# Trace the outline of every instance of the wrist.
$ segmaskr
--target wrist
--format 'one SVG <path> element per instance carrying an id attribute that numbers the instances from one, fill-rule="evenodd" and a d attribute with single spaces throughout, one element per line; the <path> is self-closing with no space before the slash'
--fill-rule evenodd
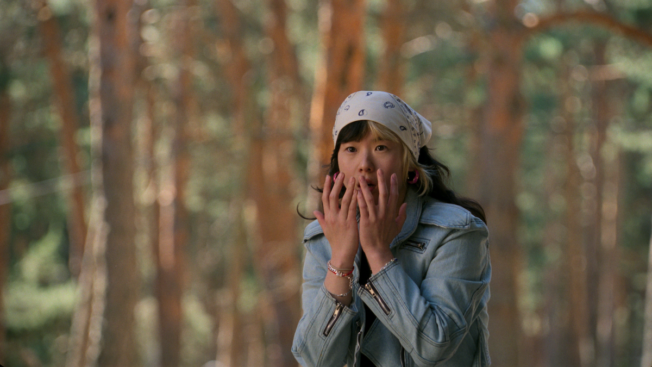
<path id="1" fill-rule="evenodd" d="M 372 274 L 374 274 L 381 270 L 385 265 L 396 257 L 388 250 L 386 251 L 369 254 L 369 253 L 366 254 L 371 270 Z"/>
<path id="2" fill-rule="evenodd" d="M 354 268 L 354 258 L 352 259 L 343 258 L 334 256 L 333 255 L 330 261 L 330 262 L 332 266 L 333 267 L 339 270 L 350 270 Z"/>

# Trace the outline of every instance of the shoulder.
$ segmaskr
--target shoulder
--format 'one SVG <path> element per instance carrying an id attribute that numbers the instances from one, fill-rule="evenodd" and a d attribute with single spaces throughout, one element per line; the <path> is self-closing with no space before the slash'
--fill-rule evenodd
<path id="1" fill-rule="evenodd" d="M 323 236 L 323 230 L 318 221 L 314 220 L 306 226 L 305 231 L 304 229 L 303 242 L 305 243 L 316 237 L 321 236 Z"/>
<path id="2" fill-rule="evenodd" d="M 480 230 L 487 231 L 486 224 L 480 219 L 476 217 L 468 210 L 456 204 L 445 203 L 429 197 L 425 197 L 422 212 L 419 220 L 419 224 L 452 229 Z"/>

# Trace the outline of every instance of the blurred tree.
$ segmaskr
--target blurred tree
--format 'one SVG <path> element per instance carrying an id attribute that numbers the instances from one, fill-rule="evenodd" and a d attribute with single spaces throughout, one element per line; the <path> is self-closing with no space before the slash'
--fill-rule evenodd
<path id="1" fill-rule="evenodd" d="M 560 96 L 560 107 L 561 117 L 565 125 L 564 132 L 565 147 L 566 177 L 564 191 L 564 197 L 566 204 L 566 211 L 565 215 L 566 229 L 565 253 L 567 254 L 564 264 L 566 273 L 570 279 L 564 293 L 570 302 L 570 311 L 567 316 L 571 319 L 571 338 L 567 347 L 567 361 L 572 365 L 587 367 L 592 365 L 595 358 L 594 353 L 594 335 L 590 326 L 589 307 L 589 299 L 587 287 L 588 279 L 586 268 L 579 265 L 587 262 L 587 250 L 583 244 L 580 220 L 581 206 L 581 197 L 578 189 L 581 183 L 580 172 L 576 164 L 578 153 L 576 145 L 576 122 L 573 112 L 575 97 L 573 93 L 572 82 L 569 62 L 565 59 L 564 72 Z"/>
<path id="2" fill-rule="evenodd" d="M 188 240 L 189 223 L 186 202 L 186 191 L 190 168 L 190 157 L 188 149 L 189 139 L 189 126 L 195 118 L 192 108 L 196 104 L 192 83 L 192 73 L 194 58 L 194 46 L 192 28 L 192 13 L 197 5 L 194 0 L 180 0 L 173 23 L 175 49 L 178 53 L 178 78 L 172 90 L 175 111 L 169 167 L 169 175 L 163 179 L 159 199 L 160 208 L 159 245 L 157 256 L 157 287 L 159 332 L 161 357 L 160 362 L 163 367 L 178 367 L 180 360 L 182 317 L 182 301 L 186 259 L 185 251 Z"/>
<path id="3" fill-rule="evenodd" d="M 10 71 L 5 60 L 6 44 L 0 43 L 0 190 L 4 195 L 0 195 L 0 200 L 6 195 L 11 179 L 11 167 L 9 157 L 10 144 L 9 138 L 11 115 L 11 100 L 8 92 L 8 88 L 10 77 Z M 0 203 L 0 363 L 6 363 L 6 350 L 5 303 L 4 290 L 6 286 L 7 276 L 9 272 L 9 268 L 11 217 L 11 204 L 2 200 Z"/>
<path id="4" fill-rule="evenodd" d="M 644 367 L 652 365 L 652 348 L 648 347 L 652 344 L 652 232 L 650 235 L 650 240 L 648 248 L 647 284 L 645 294 L 644 319 L 644 325 L 642 343 L 642 354 L 640 367 Z"/>
<path id="5" fill-rule="evenodd" d="M 519 366 L 519 345 L 523 340 L 518 307 L 518 277 L 524 264 L 521 249 L 516 241 L 517 236 L 518 210 L 514 201 L 516 195 L 515 174 L 519 166 L 518 155 L 514 153 L 520 151 L 524 128 L 525 102 L 520 92 L 522 56 L 520 27 L 514 20 L 514 10 L 519 0 L 495 0 L 488 5 L 488 21 L 494 25 L 488 32 L 487 37 L 493 47 L 488 50 L 488 71 L 487 98 L 485 102 L 481 126 L 483 139 L 479 140 L 480 164 L 470 170 L 478 172 L 484 184 L 479 187 L 479 192 L 475 195 L 484 207 L 487 214 L 488 223 L 492 231 L 492 299 L 489 305 L 489 311 L 492 316 L 490 327 L 491 338 L 489 339 L 492 362 L 499 366 Z"/>
<path id="6" fill-rule="evenodd" d="M 296 185 L 296 167 L 292 162 L 296 161 L 292 125 L 298 118 L 301 83 L 298 71 L 298 63 L 294 48 L 287 34 L 287 8 L 284 0 L 267 0 L 269 11 L 264 25 L 266 34 L 273 48 L 266 61 L 270 102 L 266 109 L 263 123 L 252 131 L 254 137 L 251 143 L 250 159 L 251 169 L 249 177 L 251 197 L 255 200 L 256 205 L 258 237 L 255 262 L 259 279 L 265 290 L 265 301 L 273 309 L 265 313 L 266 343 L 281 352 L 270 356 L 272 366 L 288 366 L 295 363 L 291 350 L 295 327 L 300 317 L 300 286 L 295 277 L 300 271 L 296 241 L 297 216 L 293 204 Z"/>
<path id="7" fill-rule="evenodd" d="M 55 90 L 54 96 L 60 117 L 61 126 L 60 133 L 61 144 L 64 152 L 66 172 L 74 178 L 72 188 L 68 194 L 68 218 L 70 238 L 70 246 L 69 265 L 71 273 L 77 276 L 79 275 L 86 237 L 85 203 L 81 175 L 82 170 L 79 161 L 79 149 L 75 140 L 75 135 L 79 126 L 74 97 L 74 92 L 67 65 L 63 62 L 59 26 L 46 0 L 37 0 L 35 5 L 40 33 L 43 41 L 44 53 L 50 64 L 50 72 Z"/>
<path id="8" fill-rule="evenodd" d="M 234 184 L 236 188 L 232 194 L 229 209 L 229 217 L 234 228 L 230 257 L 227 272 L 228 299 L 221 304 L 217 353 L 216 359 L 226 365 L 239 366 L 244 365 L 245 347 L 242 330 L 243 316 L 238 306 L 240 298 L 240 291 L 247 247 L 246 224 L 243 212 L 244 205 L 250 194 L 248 188 L 253 167 L 253 162 L 250 158 L 252 144 L 249 129 L 256 124 L 256 115 L 250 107 L 252 102 L 252 91 L 251 84 L 247 82 L 247 76 L 251 69 L 251 65 L 245 51 L 241 16 L 231 0 L 217 0 L 216 7 L 219 11 L 224 36 L 217 48 L 223 51 L 225 62 L 225 73 L 231 92 L 232 107 L 230 113 L 232 117 L 230 126 L 234 139 L 232 147 L 234 156 L 237 160 Z"/>
<path id="9" fill-rule="evenodd" d="M 128 0 L 97 0 L 95 4 L 96 37 L 97 43 L 92 59 L 96 79 L 91 82 L 95 100 L 91 102 L 91 122 L 101 138 L 94 148 L 97 155 L 95 163 L 99 165 L 101 174 L 101 186 L 95 188 L 102 202 L 102 217 L 106 227 L 106 235 L 99 240 L 104 242 L 104 257 L 106 264 L 106 289 L 99 355 L 97 361 L 98 367 L 138 366 L 139 362 L 135 337 L 135 318 L 134 309 L 139 296 L 138 288 L 139 284 L 134 242 L 136 233 L 134 201 L 131 130 L 132 125 L 134 58 L 131 47 L 129 12 L 133 4 Z"/>
<path id="10" fill-rule="evenodd" d="M 533 34 L 565 22 L 574 21 L 598 24 L 628 37 L 652 45 L 652 37 L 638 28 L 621 23 L 607 14 L 590 11 L 554 14 L 540 20 L 532 12 L 523 17 L 523 23 L 531 29 L 527 30 L 514 20 L 514 14 L 518 14 L 519 0 L 494 0 L 487 5 L 487 24 L 492 24 L 485 37 L 492 47 L 488 49 L 487 93 L 480 130 L 483 134 L 478 151 L 481 157 L 470 171 L 478 171 L 484 183 L 475 195 L 485 208 L 492 231 L 492 259 L 494 271 L 492 282 L 492 298 L 489 309 L 492 316 L 490 346 L 494 363 L 509 366 L 524 365 L 526 358 L 518 305 L 518 277 L 524 265 L 522 249 L 517 242 L 517 224 L 519 220 L 519 211 L 515 203 L 517 173 L 520 163 L 520 155 L 513 152 L 520 152 L 523 139 L 526 105 L 520 90 L 522 58 L 522 48 L 526 40 Z"/>
<path id="11" fill-rule="evenodd" d="M 335 120 L 337 110 L 345 97 L 349 94 L 362 89 L 363 84 L 366 50 L 364 40 L 364 32 L 363 25 L 365 21 L 366 9 L 364 0 L 321 0 L 319 4 L 319 24 L 321 56 L 316 72 L 310 114 L 310 124 L 312 145 L 311 160 L 309 164 L 309 176 L 312 182 L 323 182 L 321 166 L 329 162 L 332 151 L 332 127 Z M 309 207 L 317 207 L 316 203 Z"/>
<path id="12" fill-rule="evenodd" d="M 380 65 L 378 73 L 378 89 L 397 95 L 402 95 L 402 87 L 405 82 L 404 78 L 406 65 L 402 52 L 402 47 L 406 41 L 405 38 L 407 18 L 406 2 L 403 0 L 387 0 L 385 6 L 381 21 L 381 30 L 384 42 L 384 49 L 383 54 L 380 60 Z"/>

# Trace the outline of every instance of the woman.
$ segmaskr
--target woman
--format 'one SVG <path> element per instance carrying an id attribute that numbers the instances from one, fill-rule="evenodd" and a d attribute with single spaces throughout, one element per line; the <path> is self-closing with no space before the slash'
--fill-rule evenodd
<path id="1" fill-rule="evenodd" d="M 458 198 L 442 183 L 449 170 L 431 157 L 426 146 L 431 134 L 431 123 L 394 95 L 383 92 L 360 91 L 348 96 L 338 111 L 333 131 L 335 146 L 322 192 L 323 212 L 315 211 L 316 220 L 308 225 L 304 233 L 306 252 L 302 301 L 304 313 L 297 328 L 292 349 L 300 364 L 306 366 L 488 366 L 490 362 L 487 346 L 487 305 L 491 272 L 488 248 L 488 235 L 482 208 L 472 200 Z"/>

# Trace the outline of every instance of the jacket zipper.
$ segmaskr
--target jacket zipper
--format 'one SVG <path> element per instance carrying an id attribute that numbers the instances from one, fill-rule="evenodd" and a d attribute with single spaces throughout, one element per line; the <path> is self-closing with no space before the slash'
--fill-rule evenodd
<path id="1" fill-rule="evenodd" d="M 402 348 L 401 349 L 400 355 L 401 367 L 405 367 L 405 350 L 406 349 Z"/>
<path id="2" fill-rule="evenodd" d="M 389 315 L 391 311 L 387 305 L 378 293 L 378 292 L 372 284 L 371 282 L 367 282 L 365 286 L 365 288 L 369 291 L 372 296 L 379 304 L 381 308 L 386 315 Z"/>
<path id="3" fill-rule="evenodd" d="M 324 336 L 328 336 L 330 333 L 336 322 L 340 316 L 343 308 L 344 307 L 342 303 L 338 302 L 336 302 L 336 306 L 335 310 L 327 324 L 325 329 L 323 333 Z"/>
<path id="4" fill-rule="evenodd" d="M 411 242 L 409 241 L 405 243 L 405 246 L 414 247 L 420 250 L 423 250 L 425 247 L 425 243 L 423 242 L 416 242 L 418 241 Z"/>

